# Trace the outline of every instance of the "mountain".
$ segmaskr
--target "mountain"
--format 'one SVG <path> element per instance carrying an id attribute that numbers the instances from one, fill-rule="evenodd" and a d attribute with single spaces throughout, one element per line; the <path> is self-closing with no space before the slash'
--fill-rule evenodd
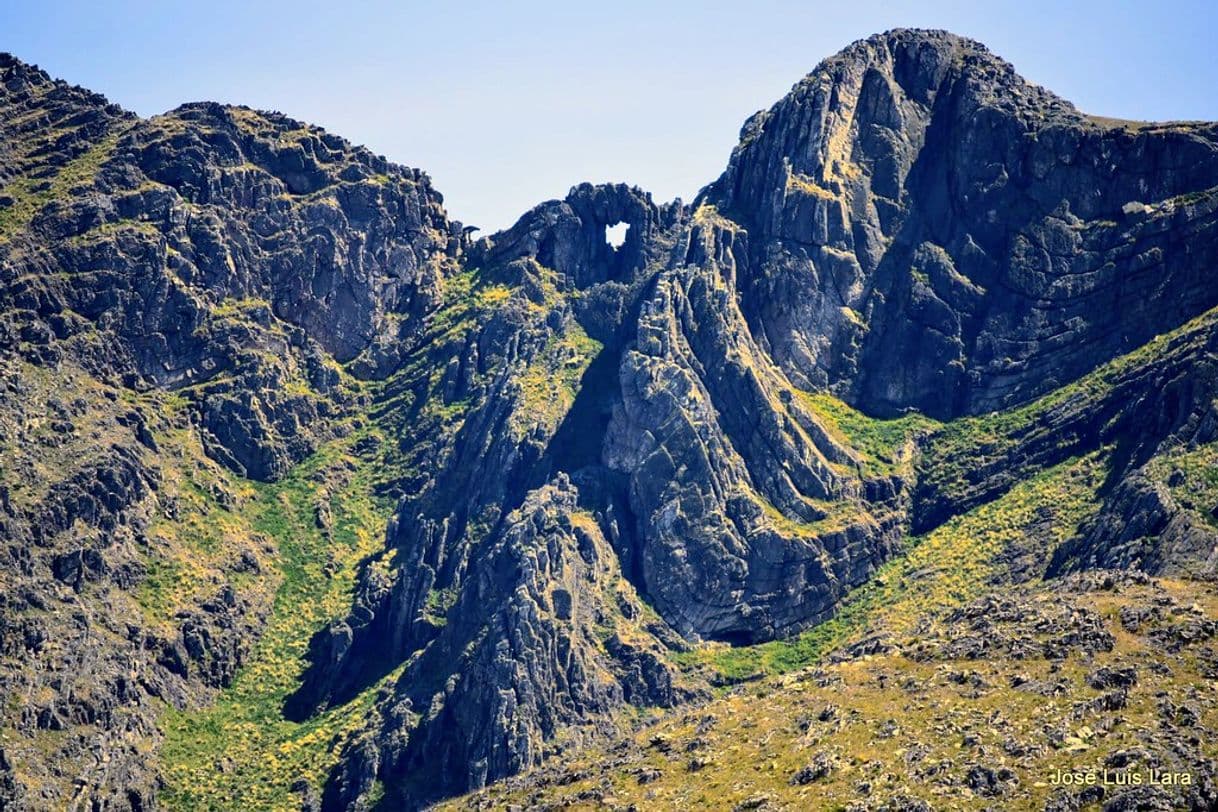
<path id="1" fill-rule="evenodd" d="M 473 241 L 426 177 L 280 114 L 201 103 L 143 120 L 8 56 L 0 61 L 0 534 L 5 588 L 0 592 L 0 807 L 412 809 L 495 784 L 464 805 L 798 806 L 812 801 L 913 810 L 935 802 L 1061 808 L 1218 803 L 1214 772 L 1218 543 L 1217 366 L 1218 124 L 1099 120 L 1027 81 L 979 44 L 944 32 L 898 30 L 851 44 L 746 123 L 724 173 L 686 206 L 623 185 L 581 186 L 528 212 L 509 230 Z M 1060 790 L 1039 775 L 1082 752 L 1088 762 L 1196 775 L 1187 785 Z M 629 225 L 616 249 L 606 227 Z"/>

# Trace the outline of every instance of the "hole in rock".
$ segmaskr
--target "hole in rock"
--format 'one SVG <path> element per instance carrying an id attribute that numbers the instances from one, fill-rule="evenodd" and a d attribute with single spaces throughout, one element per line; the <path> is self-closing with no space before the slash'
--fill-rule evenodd
<path id="1" fill-rule="evenodd" d="M 606 226 L 605 231 L 605 238 L 607 243 L 616 250 L 624 243 L 628 231 L 630 227 L 628 223 L 620 222 L 615 224 Z"/>

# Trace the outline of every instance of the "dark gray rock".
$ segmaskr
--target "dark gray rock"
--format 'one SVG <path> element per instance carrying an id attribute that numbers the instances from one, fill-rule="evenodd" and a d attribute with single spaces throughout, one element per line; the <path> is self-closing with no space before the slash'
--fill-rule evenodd
<path id="1" fill-rule="evenodd" d="M 750 118 L 725 174 L 697 198 L 747 227 L 752 260 L 740 283 L 745 311 L 764 334 L 775 358 L 793 379 L 814 387 L 830 386 L 869 412 L 896 413 L 911 407 L 942 418 L 1006 408 L 1043 394 L 1218 303 L 1207 269 L 1214 263 L 1218 175 L 1218 130 L 1211 124 L 1160 126 L 1098 120 L 1018 76 L 1011 66 L 977 43 L 942 32 L 900 30 L 859 41 L 818 67 L 775 106 Z M 1131 201 L 1145 202 L 1132 214 L 1124 208 Z"/>
<path id="2" fill-rule="evenodd" d="M 609 612 L 602 596 L 620 576 L 608 540 L 599 528 L 576 523 L 578 490 L 561 474 L 556 481 L 529 494 L 521 508 L 513 512 L 497 540 L 475 551 L 466 582 L 442 629 L 404 673 L 395 690 L 395 708 L 404 702 L 410 713 L 387 712 L 377 739 L 383 743 L 371 768 L 367 746 L 355 763 L 343 762 L 325 798 L 325 808 L 347 808 L 365 789 L 352 770 L 367 774 L 370 769 L 390 787 L 404 787 L 394 804 L 410 807 L 453 792 L 479 786 L 540 763 L 545 741 L 570 724 L 610 726 L 608 712 L 626 703 L 670 706 L 691 696 L 664 662 L 662 647 L 653 642 L 648 650 L 612 637 L 600 648 L 596 626 Z M 559 583 L 573 598 L 566 611 L 558 612 L 551 599 Z"/>

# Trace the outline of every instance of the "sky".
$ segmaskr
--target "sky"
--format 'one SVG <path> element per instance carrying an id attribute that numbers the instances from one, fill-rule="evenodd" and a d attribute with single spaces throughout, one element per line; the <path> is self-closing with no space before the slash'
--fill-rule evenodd
<path id="1" fill-rule="evenodd" d="M 538 202 L 562 196 L 578 182 L 628 182 L 651 192 L 657 201 L 692 197 L 722 172 L 745 118 L 779 99 L 823 58 L 870 34 L 896 27 L 944 28 L 980 40 L 1030 78 L 1096 115 L 1145 120 L 1218 119 L 1218 2 L 1196 2 L 983 2 L 921 2 L 714 0 L 579 2 L 360 2 L 356 0 L 209 2 L 0 0 L 0 48 L 147 117 L 190 101 L 211 100 L 279 111 L 322 126 L 393 160 L 429 172 L 452 217 L 490 232 L 505 227 Z"/>

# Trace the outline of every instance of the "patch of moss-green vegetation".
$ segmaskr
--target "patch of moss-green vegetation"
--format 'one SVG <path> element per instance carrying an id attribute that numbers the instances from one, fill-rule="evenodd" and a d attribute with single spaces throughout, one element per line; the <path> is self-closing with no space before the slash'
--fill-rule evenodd
<path id="1" fill-rule="evenodd" d="M 446 621 L 447 612 L 452 608 L 458 596 L 456 590 L 450 589 L 433 589 L 429 591 L 425 603 L 425 611 L 429 619 L 438 625 L 443 625 Z"/>
<path id="2" fill-rule="evenodd" d="M 1134 351 L 1104 364 L 1080 379 L 1023 406 L 1000 412 L 957 419 L 944 424 L 932 435 L 921 456 L 929 462 L 921 478 L 949 500 L 963 499 L 971 484 L 969 473 L 1004 457 L 1019 444 L 1045 435 L 1064 449 L 1076 439 L 1071 433 L 1061 431 L 1050 419 L 1056 410 L 1068 408 L 1084 412 L 1094 407 L 1111 394 L 1118 381 L 1132 370 L 1155 362 L 1186 345 L 1202 340 L 1218 320 L 1218 307 L 1165 334 L 1158 336 Z M 1029 474 L 1029 470 L 1012 465 L 1009 472 L 1012 481 Z"/>
<path id="3" fill-rule="evenodd" d="M 138 603 L 152 617 L 165 617 L 171 615 L 179 604 L 178 597 L 187 578 L 186 570 L 178 561 L 171 559 L 150 557 L 145 566 L 145 576 L 137 588 L 135 596 Z"/>
<path id="4" fill-rule="evenodd" d="M 715 205 L 703 202 L 694 212 L 692 220 L 697 223 L 710 225 L 729 230 L 736 230 L 740 227 L 734 222 L 721 214 Z"/>
<path id="5" fill-rule="evenodd" d="M 1136 120 L 1123 119 L 1119 118 L 1088 114 L 1084 116 L 1086 120 L 1101 127 L 1111 129 L 1124 129 L 1131 132 L 1135 132 L 1140 130 L 1157 126 L 1155 122 Z"/>
<path id="6" fill-rule="evenodd" d="M 159 800 L 167 809 L 299 809 L 300 797 L 289 788 L 300 778 L 318 786 L 337 757 L 335 749 L 343 734 L 361 722 L 372 707 L 375 685 L 345 705 L 321 713 L 302 723 L 287 721 L 282 714 L 283 701 L 298 685 L 309 638 L 328 621 L 342 615 L 350 603 L 358 562 L 379 550 L 391 504 L 373 495 L 371 465 L 350 450 L 369 429 L 319 450 L 278 483 L 253 485 L 254 494 L 241 508 L 253 531 L 274 541 L 278 551 L 274 560 L 281 579 L 263 635 L 233 683 L 206 709 L 167 712 L 163 720 L 166 739 L 162 751 L 162 768 L 166 786 Z"/>
<path id="7" fill-rule="evenodd" d="M 59 172 L 50 179 L 23 176 L 15 179 L 4 187 L 4 194 L 13 200 L 8 206 L 0 209 L 0 240 L 6 240 L 27 227 L 44 207 L 52 201 L 66 197 L 73 190 L 82 186 L 91 185 L 101 167 L 112 155 L 119 139 L 127 127 L 122 127 L 111 132 L 61 168 Z"/>
<path id="8" fill-rule="evenodd" d="M 840 531 L 851 525 L 856 524 L 866 516 L 859 509 L 857 503 L 847 500 L 832 501 L 808 499 L 805 503 L 819 510 L 822 518 L 812 521 L 802 521 L 784 513 L 763 494 L 751 488 L 746 488 L 747 497 L 760 508 L 769 526 L 786 536 L 798 538 L 817 539 L 826 534 Z"/>
<path id="9" fill-rule="evenodd" d="M 551 337 L 543 349 L 518 378 L 521 389 L 521 404 L 517 412 L 516 429 L 527 432 L 527 426 L 539 424 L 555 427 L 571 407 L 578 392 L 581 380 L 588 366 L 602 349 L 602 344 L 585 333 L 578 323 L 571 321 L 562 334 Z"/>
<path id="10" fill-rule="evenodd" d="M 150 222 L 128 218 L 101 224 L 81 234 L 69 238 L 68 242 L 78 246 L 101 241 L 125 233 L 154 239 L 159 237 L 160 233 L 156 226 Z"/>
<path id="11" fill-rule="evenodd" d="M 256 316 L 266 319 L 273 312 L 269 301 L 262 298 L 246 297 L 244 298 L 226 298 L 210 309 L 213 317 L 222 318 L 234 318 Z"/>
<path id="12" fill-rule="evenodd" d="M 1212 197 L 1218 197 L 1218 187 L 1211 187 L 1211 188 L 1192 192 L 1184 194 L 1171 198 L 1167 203 L 1177 206 L 1184 206 L 1193 204 Z"/>
<path id="13" fill-rule="evenodd" d="M 798 173 L 788 172 L 785 188 L 788 193 L 796 191 L 812 197 L 830 201 L 838 199 L 834 192 L 819 185 L 812 177 Z"/>
<path id="14" fill-rule="evenodd" d="M 1098 453 L 1062 463 L 1021 483 L 998 500 L 967 513 L 922 536 L 909 538 L 901 555 L 886 563 L 867 584 L 851 592 L 834 617 L 792 638 L 736 648 L 714 643 L 678 656 L 679 663 L 690 668 L 708 668 L 727 683 L 784 673 L 822 660 L 831 651 L 875 629 L 898 638 L 914 633 L 913 624 L 930 611 L 962 605 L 982 594 L 1003 578 L 1000 559 L 1006 552 L 1038 543 L 1045 558 L 1051 549 L 1071 536 L 1079 524 L 1098 508 L 1096 493 L 1103 479 L 1104 465 Z"/>
<path id="15" fill-rule="evenodd" d="M 429 316 L 427 336 L 431 344 L 454 335 L 476 324 L 479 315 L 507 299 L 510 292 L 506 287 L 485 280 L 480 269 L 465 269 L 445 277 L 441 305 Z"/>
<path id="16" fill-rule="evenodd" d="M 1183 507 L 1195 513 L 1211 526 L 1218 527 L 1218 468 L 1218 443 L 1210 443 L 1192 449 L 1174 448 L 1158 455 L 1147 464 L 1147 471 L 1154 479 L 1167 485 L 1173 498 Z"/>
<path id="17" fill-rule="evenodd" d="M 797 391 L 800 400 L 817 418 L 835 440 L 856 452 L 865 475 L 882 475 L 891 473 L 912 458 L 911 441 L 939 427 L 939 422 L 918 413 L 912 413 L 891 419 L 881 419 L 868 416 L 829 394 Z"/>

